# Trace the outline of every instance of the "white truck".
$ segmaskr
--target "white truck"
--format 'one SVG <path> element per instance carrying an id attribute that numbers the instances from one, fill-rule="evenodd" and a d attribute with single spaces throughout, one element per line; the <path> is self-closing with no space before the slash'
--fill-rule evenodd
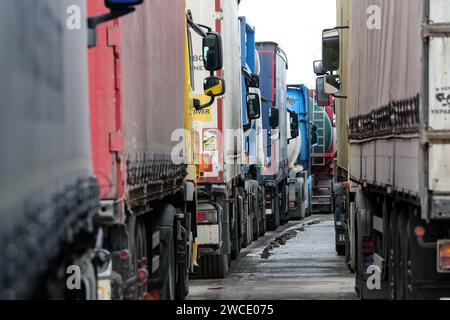
<path id="1" fill-rule="evenodd" d="M 188 0 L 187 6 L 196 22 L 203 28 L 220 34 L 223 41 L 223 70 L 217 72 L 217 76 L 225 78 L 226 92 L 224 97 L 218 99 L 209 107 L 196 111 L 194 117 L 194 131 L 197 155 L 199 162 L 199 175 L 197 191 L 199 201 L 197 211 L 198 252 L 200 259 L 199 268 L 199 277 L 204 278 L 222 278 L 227 275 L 230 259 L 236 259 L 241 249 L 241 240 L 245 230 L 243 221 L 248 211 L 244 209 L 246 203 L 245 184 L 243 170 L 243 125 L 242 121 L 240 36 L 237 0 Z M 203 67 L 202 43 L 198 38 L 193 40 L 194 71 L 197 79 L 204 79 L 207 74 Z M 204 104 L 210 100 L 203 92 L 203 83 L 196 79 L 195 86 L 196 97 Z"/>
<path id="2" fill-rule="evenodd" d="M 323 66 L 331 73 L 324 77 L 327 84 L 326 93 L 339 95 L 338 108 L 348 105 L 348 117 L 344 111 L 338 118 L 339 137 L 347 127 L 341 123 L 347 122 L 350 148 L 347 155 L 344 147 L 337 151 L 341 160 L 348 156 L 349 181 L 343 185 L 347 188 L 349 214 L 347 222 L 349 233 L 347 252 L 356 275 L 356 287 L 362 298 L 421 299 L 450 297 L 450 167 L 448 163 L 450 152 L 450 25 L 450 0 L 400 0 L 396 1 L 340 0 L 338 4 L 338 20 L 343 24 L 335 29 L 324 31 Z M 380 278 L 381 288 L 369 280 Z M 343 74 L 342 78 L 333 73 L 337 71 Z"/>

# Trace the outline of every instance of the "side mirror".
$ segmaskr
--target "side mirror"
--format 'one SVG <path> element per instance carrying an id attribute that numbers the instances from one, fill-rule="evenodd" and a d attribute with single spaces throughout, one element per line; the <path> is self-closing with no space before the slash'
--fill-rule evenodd
<path id="1" fill-rule="evenodd" d="M 290 121 L 291 135 L 291 139 L 296 139 L 299 135 L 299 121 L 298 114 L 293 112 L 291 113 L 290 114 Z"/>
<path id="2" fill-rule="evenodd" d="M 206 70 L 212 72 L 220 70 L 223 68 L 223 53 L 222 40 L 220 34 L 213 32 L 209 32 L 203 39 L 203 54 L 204 66 Z"/>
<path id="3" fill-rule="evenodd" d="M 250 93 L 246 95 L 247 105 L 247 111 L 248 119 L 251 120 L 255 120 L 260 118 L 261 114 L 261 109 L 260 98 L 258 94 L 254 93 Z"/>
<path id="4" fill-rule="evenodd" d="M 327 71 L 323 68 L 323 64 L 322 60 L 318 60 L 313 62 L 314 72 L 317 76 L 321 76 L 326 75 Z"/>
<path id="5" fill-rule="evenodd" d="M 335 29 L 330 30 L 323 30 L 322 40 L 323 68 L 327 71 L 335 71 L 339 70 L 340 64 L 340 32 Z"/>
<path id="6" fill-rule="evenodd" d="M 279 127 L 279 109 L 272 107 L 271 106 L 269 113 L 269 124 L 272 129 L 275 129 Z"/>
<path id="7" fill-rule="evenodd" d="M 133 7 L 138 5 L 142 4 L 144 0 L 105 0 L 105 6 L 110 9 L 121 9 Z"/>
<path id="8" fill-rule="evenodd" d="M 341 79 L 339 75 L 327 75 L 329 76 L 325 76 L 324 89 L 325 94 L 331 95 L 335 95 L 341 92 Z"/>
<path id="9" fill-rule="evenodd" d="M 224 95 L 226 90 L 225 87 L 225 82 L 222 78 L 216 77 L 209 77 L 204 80 L 204 92 L 207 96 L 215 98 L 216 97 Z"/>
<path id="10" fill-rule="evenodd" d="M 316 80 L 316 94 L 317 104 L 322 107 L 331 105 L 330 104 L 330 97 L 329 95 L 325 93 L 325 77 L 318 77 Z"/>

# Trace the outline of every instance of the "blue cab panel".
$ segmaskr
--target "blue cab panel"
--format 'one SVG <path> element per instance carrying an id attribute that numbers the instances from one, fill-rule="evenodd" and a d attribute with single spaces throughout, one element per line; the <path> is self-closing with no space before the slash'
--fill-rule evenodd
<path id="1" fill-rule="evenodd" d="M 299 127 L 301 134 L 302 141 L 301 146 L 302 145 L 297 163 L 303 166 L 306 170 L 310 171 L 310 139 L 309 108 L 309 90 L 306 86 L 302 84 L 296 85 L 288 85 L 287 89 L 288 103 L 288 108 L 292 111 L 298 114 L 299 120 Z"/>

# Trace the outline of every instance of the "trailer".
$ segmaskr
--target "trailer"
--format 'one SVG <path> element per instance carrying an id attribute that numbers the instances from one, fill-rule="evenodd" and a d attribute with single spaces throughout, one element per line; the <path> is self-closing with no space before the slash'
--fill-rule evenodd
<path id="1" fill-rule="evenodd" d="M 185 131 L 190 126 L 189 91 L 186 74 L 190 59 L 187 55 L 191 28 L 199 29 L 186 16 L 186 7 L 183 1 L 171 0 L 167 1 L 148 1 L 137 9 L 135 14 L 121 20 L 114 20 L 97 28 L 97 46 L 90 51 L 89 57 L 92 145 L 94 171 L 99 180 L 101 201 L 100 212 L 103 237 L 103 248 L 110 253 L 110 267 L 98 275 L 103 299 L 183 299 L 188 293 L 188 279 L 194 265 L 197 205 L 194 181 L 196 177 L 189 141 Z M 221 59 L 218 54 L 221 44 L 217 35 L 204 33 L 205 49 L 211 49 L 209 65 Z M 90 1 L 88 9 L 91 16 L 99 16 L 107 10 L 99 1 Z M 221 84 L 221 78 L 206 79 L 205 89 L 213 90 L 207 85 L 211 79 L 215 84 Z M 215 94 L 209 92 L 210 97 L 214 98 Z M 97 79 L 103 79 L 101 84 Z"/>
<path id="2" fill-rule="evenodd" d="M 430 0 L 395 1 L 378 1 L 377 5 L 384 12 L 389 12 L 389 16 L 379 21 L 381 28 L 367 28 L 365 16 L 369 1 L 338 1 L 337 13 L 341 28 L 324 31 L 324 65 L 332 66 L 328 71 L 338 71 L 341 76 L 328 75 L 326 81 L 333 84 L 337 78 L 342 84 L 339 95 L 348 97 L 348 102 L 338 102 L 337 108 L 344 108 L 338 118 L 338 131 L 341 138 L 348 135 L 349 147 L 338 150 L 338 164 L 348 173 L 347 186 L 347 206 L 349 210 L 346 224 L 349 235 L 347 250 L 350 265 L 355 269 L 356 288 L 362 298 L 421 299 L 436 299 L 450 296 L 450 227 L 449 222 L 450 176 L 446 162 L 449 138 L 448 116 L 449 74 L 448 55 L 450 11 L 450 1 Z M 367 285 L 368 276 L 374 275 L 381 279 L 381 287 L 371 291 Z M 335 56 L 332 51 L 342 53 Z M 346 130 L 344 122 L 350 124 Z"/>
<path id="3" fill-rule="evenodd" d="M 226 84 L 227 91 L 225 97 L 217 99 L 213 104 L 195 113 L 194 118 L 194 130 L 196 138 L 196 152 L 199 156 L 199 178 L 197 182 L 197 192 L 199 202 L 197 212 L 198 252 L 200 260 L 199 276 L 203 278 L 222 278 L 226 277 L 231 259 L 237 259 L 242 246 L 242 238 L 246 239 L 248 212 L 245 208 L 246 204 L 245 182 L 243 168 L 243 126 L 242 119 L 240 38 L 237 0 L 188 0 L 188 7 L 198 24 L 220 34 L 223 40 L 223 68 L 217 72 L 217 76 L 223 76 Z M 193 46 L 194 72 L 196 76 L 195 85 L 196 98 L 203 102 L 209 99 L 202 91 L 202 78 L 209 74 L 202 66 L 204 57 L 200 41 L 194 39 Z"/>
<path id="4" fill-rule="evenodd" d="M 0 299 L 95 299 L 97 294 L 95 277 L 97 265 L 94 261 L 97 256 L 96 243 L 98 196 L 98 186 L 93 174 L 91 159 L 87 81 L 87 44 L 86 19 L 81 20 L 83 31 L 69 30 L 66 23 L 70 16 L 61 14 L 75 5 L 85 18 L 86 3 L 82 0 L 58 1 L 49 0 L 35 1 L 18 0 L 0 2 L 1 23 L 0 38 L 4 45 L 0 51 L 0 80 L 1 108 L 0 127 L 2 156 L 0 160 L 0 277 Z M 73 283 L 73 288 L 66 285 L 68 272 L 79 276 L 80 283 Z"/>
<path id="5" fill-rule="evenodd" d="M 261 65 L 260 86 L 262 98 L 262 117 L 263 121 L 265 157 L 264 167 L 261 171 L 262 180 L 265 188 L 266 216 L 268 230 L 276 230 L 280 225 L 285 224 L 288 220 L 288 186 L 287 182 L 289 171 L 289 166 L 287 156 L 287 90 L 286 75 L 288 67 L 288 61 L 286 55 L 279 45 L 273 42 L 263 42 L 255 44 L 260 57 Z"/>
<path id="6" fill-rule="evenodd" d="M 245 177 L 245 188 L 248 207 L 248 225 L 247 230 L 251 230 L 243 240 L 248 244 L 266 233 L 266 223 L 264 193 L 264 185 L 260 183 L 261 179 L 259 174 L 264 162 L 264 149 L 263 138 L 264 140 L 261 112 L 261 92 L 259 87 L 260 65 L 259 53 L 256 51 L 255 40 L 255 28 L 248 24 L 246 17 L 240 17 L 241 49 L 242 85 L 242 111 L 244 134 L 244 150 L 243 169 Z"/>
<path id="7" fill-rule="evenodd" d="M 309 94 L 309 89 L 303 85 L 288 85 L 287 90 L 288 119 L 288 149 L 289 171 L 289 218 L 302 220 L 306 217 L 310 215 L 310 195 L 312 190 L 309 190 L 309 185 L 308 181 L 312 179 L 311 174 L 310 162 L 311 148 L 311 126 L 309 118 L 309 107 L 310 103 Z M 298 130 L 298 137 L 294 138 L 295 134 L 292 130 Z"/>

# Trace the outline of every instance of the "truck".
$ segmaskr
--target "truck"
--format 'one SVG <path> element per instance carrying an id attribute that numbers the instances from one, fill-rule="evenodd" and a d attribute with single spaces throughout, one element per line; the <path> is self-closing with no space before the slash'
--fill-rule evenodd
<path id="1" fill-rule="evenodd" d="M 287 156 L 287 83 L 286 77 L 288 66 L 288 61 L 287 56 L 277 43 L 271 42 L 257 42 L 256 47 L 259 54 L 261 63 L 260 86 L 262 101 L 262 110 L 263 130 L 265 131 L 264 144 L 264 166 L 261 170 L 261 178 L 265 191 L 267 229 L 271 231 L 276 230 L 280 225 L 284 225 L 288 220 L 288 182 L 289 166 Z"/>
<path id="2" fill-rule="evenodd" d="M 346 197 L 348 239 L 347 252 L 349 263 L 355 271 L 356 290 L 363 299 L 385 298 L 396 299 L 431 299 L 448 298 L 450 294 L 450 208 L 450 175 L 446 161 L 449 147 L 449 97 L 448 48 L 450 29 L 450 1 L 402 1 L 395 5 L 390 1 L 378 1 L 378 7 L 371 8 L 375 16 L 380 9 L 391 14 L 388 18 L 370 20 L 365 1 L 338 0 L 337 7 L 338 27 L 323 31 L 323 65 L 329 73 L 324 80 L 328 85 L 324 93 L 339 95 L 336 107 L 338 111 L 338 161 Z M 368 280 L 372 275 L 381 280 L 378 288 L 369 291 Z M 342 141 L 348 136 L 348 146 Z"/>
<path id="3" fill-rule="evenodd" d="M 255 41 L 255 28 L 248 23 L 246 17 L 240 17 L 241 49 L 242 89 L 242 117 L 244 133 L 244 152 L 243 167 L 245 183 L 245 189 L 248 206 L 248 222 L 250 222 L 246 229 L 252 231 L 247 233 L 247 237 L 243 240 L 248 244 L 266 233 L 266 222 L 264 192 L 264 185 L 261 183 L 260 174 L 264 161 L 264 140 L 261 112 L 261 93 L 259 87 L 260 63 L 259 55 L 256 50 Z"/>
<path id="4" fill-rule="evenodd" d="M 317 138 L 316 144 L 312 145 L 311 158 L 312 192 L 312 214 L 331 214 L 333 210 L 335 171 L 335 144 L 334 109 L 330 98 L 325 104 L 319 102 L 317 90 L 310 90 L 309 96 L 311 105 L 310 114 L 310 118 L 312 122 L 313 130 Z"/>
<path id="5" fill-rule="evenodd" d="M 90 101 L 93 165 L 100 189 L 100 218 L 103 250 L 108 251 L 108 267 L 98 273 L 100 299 L 134 299 L 165 300 L 184 299 L 189 292 L 189 275 L 196 267 L 196 239 L 197 197 L 195 185 L 196 169 L 192 153 L 190 137 L 187 133 L 193 111 L 190 106 L 201 108 L 200 102 L 190 98 L 190 42 L 192 29 L 200 29 L 186 14 L 185 1 L 171 0 L 166 1 L 148 1 L 136 9 L 136 13 L 120 20 L 114 19 L 98 27 L 95 35 L 96 45 L 89 53 Z M 213 73 L 222 58 L 220 36 L 207 32 L 201 33 L 208 60 L 204 65 Z M 204 84 L 205 92 L 211 100 L 223 93 L 223 81 L 217 77 L 209 77 Z M 91 16 L 102 17 L 109 11 L 100 1 L 88 1 L 88 11 Z"/>
<path id="6" fill-rule="evenodd" d="M 311 139 L 311 126 L 309 118 L 310 101 L 309 96 L 309 89 L 303 84 L 288 85 L 287 89 L 288 123 L 288 147 L 289 173 L 289 218 L 302 220 L 306 217 L 310 215 L 310 197 L 311 191 L 309 188 L 312 179 L 311 174 L 310 160 L 312 140 Z M 291 132 L 296 129 L 299 132 Z"/>
<path id="7" fill-rule="evenodd" d="M 0 231 L 0 299 L 97 299 L 97 271 L 105 267 L 98 235 L 99 223 L 99 189 L 93 170 L 89 122 L 88 77 L 88 47 L 91 43 L 88 38 L 86 15 L 86 0 L 61 1 L 45 0 L 32 2 L 19 0 L 15 1 L 4 1 L 0 4 L 3 27 L 0 33 L 0 38 L 7 45 L 0 50 L 2 113 L 0 120 L 1 143 L 3 155 L 0 161 L 0 216 L 2 220 Z M 110 12 L 116 14 L 123 2 L 115 1 L 116 8 Z M 79 283 L 71 283 L 69 276 L 75 276 L 79 279 Z M 134 4 L 128 0 L 126 7 L 130 10 Z M 105 1 L 105 5 L 111 5 L 111 1 Z"/>
<path id="8" fill-rule="evenodd" d="M 232 258 L 236 260 L 242 247 L 242 239 L 246 239 L 248 212 L 246 208 L 245 179 L 243 169 L 243 141 L 242 104 L 240 42 L 238 7 L 239 0 L 189 0 L 187 3 L 193 17 L 202 28 L 220 34 L 223 40 L 223 64 L 217 74 L 220 78 L 223 75 L 227 90 L 226 95 L 208 106 L 194 113 L 194 133 L 196 141 L 196 152 L 199 156 L 199 177 L 196 188 L 198 197 L 197 218 L 197 237 L 199 260 L 198 276 L 202 278 L 225 278 Z M 195 79 L 195 97 L 204 104 L 210 99 L 201 91 L 202 85 L 201 79 L 209 74 L 202 64 L 205 59 L 200 39 L 193 39 L 193 59 Z"/>

